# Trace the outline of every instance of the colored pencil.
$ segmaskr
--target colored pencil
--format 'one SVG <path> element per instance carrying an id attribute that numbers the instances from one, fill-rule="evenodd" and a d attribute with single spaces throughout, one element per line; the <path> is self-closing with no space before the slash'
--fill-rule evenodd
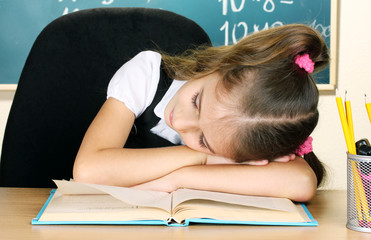
<path id="1" fill-rule="evenodd" d="M 356 156 L 356 149 L 354 140 L 354 136 L 353 121 L 350 102 L 346 101 L 346 110 L 344 111 L 343 103 L 341 97 L 336 90 L 337 97 L 336 95 L 336 101 L 342 126 L 345 139 L 349 154 L 350 153 Z M 351 165 L 353 178 L 354 188 L 355 201 L 356 205 L 358 220 L 360 224 L 364 222 L 363 219 L 368 222 L 370 222 L 371 218 L 369 215 L 369 209 L 362 181 L 360 176 L 358 172 L 356 163 L 351 159 Z M 347 112 L 347 115 L 344 113 Z"/>
<path id="2" fill-rule="evenodd" d="M 367 102 L 367 97 L 365 93 L 365 104 L 368 115 L 370 122 L 371 124 L 371 102 Z"/>

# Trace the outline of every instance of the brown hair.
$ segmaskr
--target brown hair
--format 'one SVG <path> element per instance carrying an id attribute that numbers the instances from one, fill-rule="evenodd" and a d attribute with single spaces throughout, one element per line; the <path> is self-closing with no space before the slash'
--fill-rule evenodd
<path id="1" fill-rule="evenodd" d="M 295 56 L 308 53 L 315 66 L 316 72 L 327 64 L 329 59 L 327 47 L 318 32 L 308 26 L 297 24 L 293 24 L 274 28 L 249 35 L 234 45 L 217 47 L 205 47 L 195 50 L 190 50 L 179 56 L 171 56 L 163 54 L 162 59 L 164 67 L 170 77 L 181 80 L 201 78 L 209 74 L 217 72 L 221 77 L 218 87 L 218 94 L 220 101 L 233 103 L 236 115 L 228 121 L 235 131 L 231 146 L 234 159 L 238 162 L 254 159 L 273 159 L 294 152 L 306 139 L 318 123 L 318 112 L 317 108 L 319 95 L 317 87 L 310 74 L 296 64 L 294 60 Z M 312 152 L 304 157 L 316 174 L 319 184 L 322 180 L 325 172 L 323 166 Z"/>

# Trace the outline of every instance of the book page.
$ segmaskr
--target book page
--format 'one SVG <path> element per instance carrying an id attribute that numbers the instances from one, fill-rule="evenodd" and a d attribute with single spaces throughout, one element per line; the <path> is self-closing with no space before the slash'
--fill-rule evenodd
<path id="1" fill-rule="evenodd" d="M 199 218 L 207 218 L 222 221 L 231 221 L 254 222 L 286 222 L 305 222 L 306 220 L 299 211 L 293 212 L 289 212 L 257 207 L 245 206 L 238 204 L 232 204 L 207 200 L 202 200 L 196 199 L 194 200 L 189 200 L 184 202 L 173 209 L 173 219 L 178 222 L 182 222 L 186 219 Z"/>
<path id="2" fill-rule="evenodd" d="M 69 181 L 53 180 L 56 184 L 61 192 L 66 195 L 73 195 L 80 194 L 88 195 L 107 194 L 128 204 L 135 206 L 160 208 L 165 210 L 170 213 L 171 211 L 171 194 L 164 192 L 142 190 L 130 188 L 123 187 L 119 187 L 103 185 L 92 184 Z"/>
<path id="3" fill-rule="evenodd" d="M 177 189 L 173 194 L 173 208 L 185 201 L 193 199 L 204 200 L 210 200 L 214 201 L 227 203 L 253 207 L 284 211 L 289 212 L 297 212 L 297 209 L 295 205 L 291 200 L 284 198 L 263 197 L 257 196 L 250 196 L 233 194 L 216 192 L 206 191 L 187 189 Z"/>
<path id="4" fill-rule="evenodd" d="M 108 194 L 83 194 L 63 195 L 58 188 L 38 221 L 53 221 L 80 222 L 78 221 L 89 222 L 116 221 L 150 220 L 160 220 L 165 221 L 169 218 L 170 213 L 162 209 L 150 207 L 144 207 L 128 204 Z"/>

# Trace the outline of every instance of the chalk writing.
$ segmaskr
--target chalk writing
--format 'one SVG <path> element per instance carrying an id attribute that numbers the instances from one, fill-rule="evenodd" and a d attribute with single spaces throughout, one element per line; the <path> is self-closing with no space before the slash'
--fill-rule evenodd
<path id="1" fill-rule="evenodd" d="M 63 11 L 62 15 L 65 15 L 71 12 L 75 12 L 79 10 L 78 8 L 73 8 L 75 9 L 71 10 L 67 7 L 65 7 Z M 78 1 L 76 0 L 68 0 L 74 3 L 75 3 Z M 59 3 L 63 2 L 63 0 L 58 0 Z"/>
<path id="2" fill-rule="evenodd" d="M 337 0 L 48 0 L 19 0 L 15 1 L 9 0 L 0 0 L 0 21 L 4 22 L 0 36 L 0 52 L 5 54 L 0 54 L 0 83 L 17 83 L 28 53 L 38 33 L 49 23 L 58 17 L 84 9 L 107 7 L 142 7 L 164 9 L 184 16 L 198 23 L 208 34 L 214 46 L 234 44 L 240 39 L 252 33 L 277 26 L 293 23 L 300 23 L 307 24 L 317 30 L 324 38 L 330 48 L 330 41 L 331 29 L 330 22 L 331 2 Z M 329 77 L 324 75 L 319 83 L 327 83 Z"/>
<path id="3" fill-rule="evenodd" d="M 221 13 L 226 19 L 223 25 L 218 29 L 224 34 L 224 45 L 235 44 L 240 39 L 246 36 L 250 33 L 252 33 L 274 27 L 281 26 L 290 22 L 285 22 L 283 21 L 286 17 L 283 11 L 287 11 L 284 6 L 291 7 L 291 11 L 298 11 L 292 7 L 296 2 L 293 0 L 242 0 L 218 0 L 218 3 L 221 3 Z M 317 23 L 317 19 L 313 19 L 309 25 L 319 31 L 324 38 L 330 37 L 330 25 L 325 25 L 321 23 Z M 252 18 L 250 16 L 253 12 L 255 16 L 259 15 L 256 7 L 258 3 L 263 14 L 274 14 L 266 21 L 261 25 L 253 20 L 256 17 Z M 281 4 L 280 10 L 276 9 L 276 4 Z M 234 22 L 235 19 L 242 20 Z M 282 12 L 273 13 L 276 11 L 281 11 Z M 283 18 L 282 20 L 278 18 Z"/>
<path id="4" fill-rule="evenodd" d="M 316 19 L 308 26 L 310 26 L 315 29 L 321 34 L 324 39 L 325 37 L 325 39 L 330 37 L 331 30 L 331 26 L 329 25 L 325 26 L 322 24 L 317 24 L 317 20 Z"/>
<path id="5" fill-rule="evenodd" d="M 275 5 L 273 0 L 266 0 L 263 6 L 264 11 L 269 12 L 273 12 L 275 9 Z"/>
<path id="6" fill-rule="evenodd" d="M 71 12 L 74 12 L 79 11 L 79 8 L 73 8 L 73 10 L 71 10 L 67 7 L 65 7 L 63 11 L 62 15 L 65 15 Z M 113 2 L 114 4 L 114 0 L 102 0 L 101 2 L 102 6 L 107 6 L 112 4 Z M 69 0 L 75 3 L 78 1 L 76 0 Z M 58 2 L 63 2 L 63 0 L 58 0 Z M 151 0 L 147 0 L 147 3 L 151 2 L 149 1 Z"/>
<path id="7" fill-rule="evenodd" d="M 225 40 L 224 41 L 224 45 L 234 44 L 238 42 L 238 40 L 248 35 L 248 26 L 246 22 L 240 22 L 237 24 L 233 24 L 232 33 L 231 31 L 232 42 L 229 41 L 229 30 L 230 32 L 229 25 L 229 21 L 225 21 L 224 25 L 218 30 L 223 31 L 224 31 L 224 36 Z M 283 25 L 283 23 L 279 21 L 277 21 L 269 25 L 268 21 L 264 24 L 264 28 L 259 26 L 261 25 L 253 24 L 253 31 L 250 32 L 256 32 L 270 28 Z M 243 29 L 243 33 L 238 35 L 237 35 L 236 31 L 241 27 Z"/>
<path id="8" fill-rule="evenodd" d="M 246 2 L 246 0 L 240 0 L 240 2 L 239 7 L 236 3 L 236 0 L 219 0 L 217 1 L 222 3 L 222 15 L 227 15 L 228 13 L 228 2 L 230 3 L 232 12 L 240 12 L 244 9 Z M 250 1 L 258 3 L 263 3 L 262 9 L 266 12 L 269 13 L 274 11 L 276 7 L 274 0 L 250 0 Z M 282 0 L 278 2 L 281 4 L 287 4 L 289 5 L 294 4 L 294 0 Z"/>
<path id="9" fill-rule="evenodd" d="M 223 25 L 218 28 L 222 33 L 224 37 L 223 41 L 224 45 L 235 44 L 240 39 L 246 36 L 250 33 L 252 33 L 274 27 L 283 25 L 284 21 L 277 19 L 274 20 L 274 16 L 262 23 L 251 22 L 249 16 L 253 10 L 256 15 L 256 9 L 259 9 L 264 13 L 269 14 L 273 14 L 277 9 L 277 4 L 283 6 L 292 6 L 299 1 L 289 0 L 217 0 L 218 3 L 221 3 L 221 15 L 227 18 L 226 19 Z M 317 23 L 317 19 L 313 19 L 310 26 L 319 31 L 324 38 L 330 37 L 330 25 L 325 25 L 321 23 Z M 79 7 L 69 5 L 64 7 L 62 15 L 78 11 Z M 116 2 L 113 0 L 99 0 L 101 7 L 112 5 Z M 59 3 L 77 3 L 79 0 L 58 0 Z M 152 0 L 147 0 L 145 2 L 150 6 Z M 125 1 L 121 1 L 121 3 L 116 3 L 125 5 Z M 230 19 L 237 19 L 236 23 Z M 162 1 L 157 0 L 158 3 Z M 284 17 L 279 14 L 279 16 Z"/>
<path id="10" fill-rule="evenodd" d="M 103 0 L 102 3 L 102 5 L 109 5 L 113 3 L 115 1 L 113 0 Z"/>

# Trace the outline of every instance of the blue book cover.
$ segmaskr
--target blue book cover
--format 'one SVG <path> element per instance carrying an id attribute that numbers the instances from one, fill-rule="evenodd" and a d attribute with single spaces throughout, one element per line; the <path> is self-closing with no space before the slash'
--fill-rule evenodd
<path id="1" fill-rule="evenodd" d="M 304 203 L 296 203 L 284 198 L 259 197 L 186 189 L 180 189 L 170 194 L 166 193 L 92 184 L 79 183 L 71 181 L 56 181 L 58 189 L 52 190 L 48 199 L 38 214 L 31 222 L 35 225 L 78 225 L 85 224 L 98 225 L 102 224 L 117 225 L 153 225 L 176 226 L 187 226 L 191 224 L 209 224 L 258 225 L 285 226 L 317 226 L 318 222 L 313 218 Z"/>

